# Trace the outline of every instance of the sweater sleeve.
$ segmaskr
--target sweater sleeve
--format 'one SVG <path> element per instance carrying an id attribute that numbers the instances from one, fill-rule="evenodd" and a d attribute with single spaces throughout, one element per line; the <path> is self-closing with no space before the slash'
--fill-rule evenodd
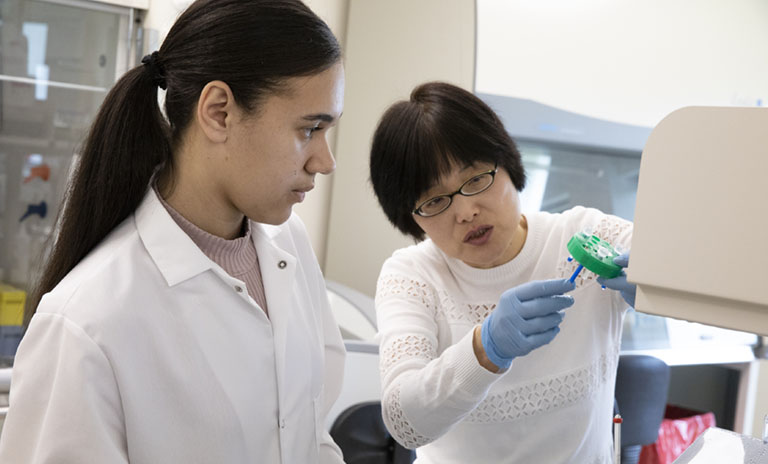
<path id="1" fill-rule="evenodd" d="M 616 216 L 604 214 L 597 224 L 595 228 L 594 234 L 610 243 L 621 251 L 629 251 L 631 246 L 631 242 L 633 227 L 632 222 L 626 220 Z"/>
<path id="2" fill-rule="evenodd" d="M 633 228 L 633 223 L 616 216 L 606 214 L 602 214 L 602 217 L 595 227 L 594 234 L 613 245 L 619 252 L 629 252 L 631 247 L 631 243 Z M 628 303 L 622 298 L 620 292 L 612 292 L 612 302 L 615 309 L 623 312 L 629 307 Z"/>
<path id="3" fill-rule="evenodd" d="M 380 371 L 382 383 L 382 416 L 389 431 L 398 442 L 411 449 L 430 443 L 441 436 L 473 410 L 485 397 L 490 387 L 502 375 L 492 373 L 481 366 L 475 356 L 472 344 L 472 331 L 438 355 L 438 328 L 435 317 L 439 300 L 435 289 L 406 272 L 399 272 L 391 262 L 386 264 L 377 285 L 376 302 L 380 349 Z"/>

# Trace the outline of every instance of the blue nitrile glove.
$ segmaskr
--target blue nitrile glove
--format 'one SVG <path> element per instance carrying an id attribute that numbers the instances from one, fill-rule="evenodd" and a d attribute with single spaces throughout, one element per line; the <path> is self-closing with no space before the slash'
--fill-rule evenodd
<path id="1" fill-rule="evenodd" d="M 598 283 L 610 289 L 619 291 L 624 299 L 630 306 L 634 308 L 636 289 L 636 285 L 628 282 L 626 273 L 622 270 L 621 275 L 612 279 L 608 279 L 601 277 L 597 278 Z M 628 267 L 629 256 L 628 252 L 614 258 L 613 262 L 618 265 L 624 268 Z"/>
<path id="2" fill-rule="evenodd" d="M 576 285 L 565 279 L 533 281 L 508 290 L 503 293 L 496 308 L 484 321 L 481 330 L 481 341 L 487 356 L 491 362 L 500 368 L 506 369 L 510 366 L 513 358 L 525 355 L 535 349 L 551 342 L 560 330 L 558 326 L 564 317 L 559 311 L 572 305 L 573 297 L 562 294 L 574 289 Z"/>

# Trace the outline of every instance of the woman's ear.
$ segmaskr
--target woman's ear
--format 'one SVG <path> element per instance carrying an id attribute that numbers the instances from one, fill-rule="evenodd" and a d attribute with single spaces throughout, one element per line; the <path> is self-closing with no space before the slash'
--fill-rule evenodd
<path id="1" fill-rule="evenodd" d="M 232 92 L 229 86 L 224 81 L 214 81 L 207 83 L 201 92 L 198 102 L 196 116 L 202 131 L 209 140 L 214 143 L 221 143 L 226 142 L 230 131 L 236 106 Z"/>

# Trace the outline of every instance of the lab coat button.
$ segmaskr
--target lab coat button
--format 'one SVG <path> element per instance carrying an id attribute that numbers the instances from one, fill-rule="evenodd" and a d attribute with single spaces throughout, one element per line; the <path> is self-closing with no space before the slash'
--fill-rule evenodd
<path id="1" fill-rule="evenodd" d="M 279 421 L 279 425 L 280 429 L 285 429 L 286 424 L 284 419 L 282 419 Z"/>
<path id="2" fill-rule="evenodd" d="M 237 291 L 235 292 L 241 293 L 243 292 L 243 288 L 240 286 L 236 286 L 233 288 Z"/>
<path id="3" fill-rule="evenodd" d="M 280 269 L 284 269 L 287 265 L 286 261 L 282 260 L 280 262 L 279 260 L 278 266 Z"/>

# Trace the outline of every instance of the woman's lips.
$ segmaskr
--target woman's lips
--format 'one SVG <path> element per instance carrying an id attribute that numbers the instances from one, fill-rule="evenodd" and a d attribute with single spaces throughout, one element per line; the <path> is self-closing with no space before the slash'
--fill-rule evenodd
<path id="1" fill-rule="evenodd" d="M 314 188 L 314 185 L 307 185 L 309 186 L 305 186 L 298 188 L 294 189 L 294 191 L 305 193 L 309 192 L 310 191 Z"/>
<path id="2" fill-rule="evenodd" d="M 468 232 L 464 238 L 464 242 L 474 245 L 481 245 L 485 243 L 489 240 L 493 227 L 489 225 L 484 225 L 475 228 Z"/>
<path id="3" fill-rule="evenodd" d="M 299 202 L 303 202 L 307 192 L 311 191 L 314 187 L 314 185 L 309 185 L 311 186 L 307 186 L 296 189 L 293 190 L 293 192 L 296 196 L 297 197 Z"/>

